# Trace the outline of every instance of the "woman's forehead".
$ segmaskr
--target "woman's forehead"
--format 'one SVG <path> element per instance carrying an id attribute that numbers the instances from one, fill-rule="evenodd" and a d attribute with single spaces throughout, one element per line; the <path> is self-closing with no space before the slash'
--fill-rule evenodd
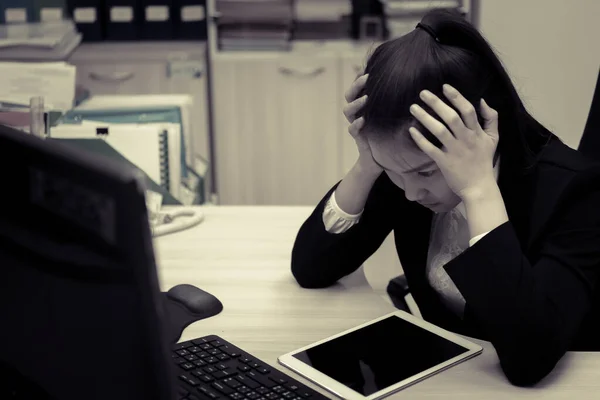
<path id="1" fill-rule="evenodd" d="M 413 141 L 407 131 L 400 131 L 387 138 L 380 138 L 375 141 L 369 141 L 375 159 L 383 165 L 388 168 L 395 166 L 398 170 L 409 170 L 424 164 L 430 161 L 430 157 L 421 151 Z"/>

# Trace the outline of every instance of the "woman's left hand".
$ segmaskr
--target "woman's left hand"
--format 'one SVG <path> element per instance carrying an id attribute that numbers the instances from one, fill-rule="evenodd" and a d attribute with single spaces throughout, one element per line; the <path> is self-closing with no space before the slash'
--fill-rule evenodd
<path id="1" fill-rule="evenodd" d="M 472 195 L 479 195 L 492 185 L 496 185 L 493 169 L 493 160 L 499 139 L 498 128 L 498 113 L 487 105 L 482 98 L 480 110 L 485 123 L 482 128 L 478 121 L 476 111 L 472 104 L 455 89 L 447 84 L 443 86 L 443 94 L 460 113 L 460 115 L 434 94 L 426 90 L 420 93 L 421 99 L 450 127 L 452 133 L 439 121 L 429 114 L 422 108 L 415 104 L 410 107 L 411 114 L 422 123 L 424 127 L 439 139 L 443 146 L 440 150 L 428 140 L 415 128 L 411 127 L 409 131 L 413 139 L 420 149 L 436 162 L 450 188 L 463 200 Z"/>

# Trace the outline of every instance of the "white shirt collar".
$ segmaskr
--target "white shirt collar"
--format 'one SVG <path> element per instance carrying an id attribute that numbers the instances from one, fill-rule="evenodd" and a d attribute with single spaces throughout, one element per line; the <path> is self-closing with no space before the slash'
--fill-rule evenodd
<path id="1" fill-rule="evenodd" d="M 454 208 L 459 211 L 466 220 L 466 210 L 465 206 L 463 202 L 461 202 Z M 500 158 L 498 158 L 495 165 L 493 170 L 496 181 L 498 181 L 499 172 Z"/>

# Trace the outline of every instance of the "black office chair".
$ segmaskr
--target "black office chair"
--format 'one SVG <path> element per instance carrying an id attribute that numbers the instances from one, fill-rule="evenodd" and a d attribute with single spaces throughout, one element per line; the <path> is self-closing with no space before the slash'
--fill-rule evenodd
<path id="1" fill-rule="evenodd" d="M 582 153 L 591 158 L 600 161 L 600 69 L 588 117 L 578 149 Z M 386 290 L 396 308 L 409 312 L 410 310 L 406 301 L 406 297 L 410 292 L 407 281 L 404 274 L 390 280 Z"/>
<path id="2" fill-rule="evenodd" d="M 600 161 L 600 70 L 598 76 L 598 77 L 588 117 L 581 140 L 578 147 L 578 150 L 587 156 L 596 160 Z"/>

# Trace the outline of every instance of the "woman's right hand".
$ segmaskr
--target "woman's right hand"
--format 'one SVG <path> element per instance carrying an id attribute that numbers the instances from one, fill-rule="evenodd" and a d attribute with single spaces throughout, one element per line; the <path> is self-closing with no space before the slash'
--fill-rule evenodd
<path id="1" fill-rule="evenodd" d="M 381 168 L 373 159 L 370 146 L 366 138 L 360 132 L 365 122 L 363 117 L 356 118 L 356 114 L 363 108 L 367 100 L 367 95 L 357 98 L 362 91 L 368 78 L 368 73 L 356 79 L 346 93 L 345 96 L 347 103 L 343 110 L 345 116 L 349 123 L 348 131 L 354 139 L 358 149 L 359 154 L 359 158 L 357 162 L 361 167 L 366 168 L 371 171 L 382 172 Z"/>

